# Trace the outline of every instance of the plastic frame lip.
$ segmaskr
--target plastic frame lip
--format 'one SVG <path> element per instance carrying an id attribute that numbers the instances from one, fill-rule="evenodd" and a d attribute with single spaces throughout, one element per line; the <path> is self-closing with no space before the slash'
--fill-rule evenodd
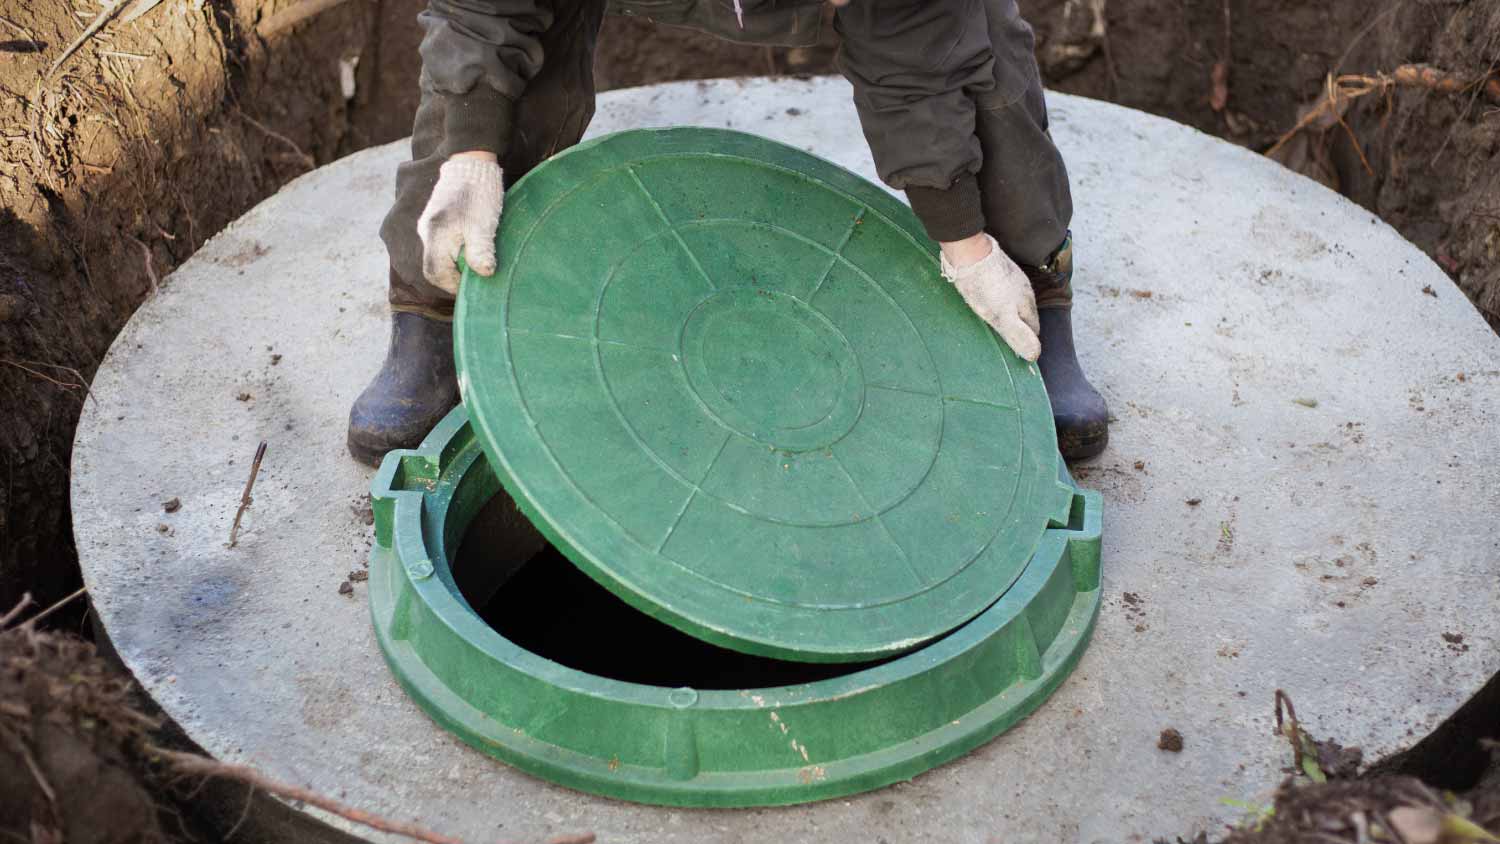
<path id="1" fill-rule="evenodd" d="M 1077 491 L 1067 526 L 1050 529 L 1018 581 L 986 611 L 939 640 L 882 665 L 804 685 L 738 690 L 701 690 L 636 684 L 580 672 L 520 648 L 486 625 L 456 591 L 443 536 L 460 536 L 479 505 L 500 492 L 461 406 L 438 425 L 419 449 L 389 454 L 372 483 L 378 538 L 371 555 L 370 606 L 379 644 L 396 678 L 431 718 L 476 748 L 551 782 L 606 796 L 664 805 L 722 807 L 791 804 L 848 795 L 911 778 L 983 744 L 1032 712 L 1069 673 L 1086 647 L 1098 612 L 1101 499 L 1095 491 Z M 746 758 L 773 760 L 762 767 L 742 767 Z M 958 680 L 980 691 L 954 692 Z M 882 733 L 873 744 L 858 733 Z"/>

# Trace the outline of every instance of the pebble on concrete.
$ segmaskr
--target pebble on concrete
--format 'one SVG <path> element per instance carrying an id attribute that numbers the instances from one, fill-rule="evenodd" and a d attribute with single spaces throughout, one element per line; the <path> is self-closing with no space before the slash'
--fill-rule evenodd
<path id="1" fill-rule="evenodd" d="M 1174 753 L 1180 753 L 1183 749 L 1184 744 L 1182 735 L 1177 729 L 1169 727 L 1163 730 L 1160 734 L 1157 747 L 1162 750 Z"/>

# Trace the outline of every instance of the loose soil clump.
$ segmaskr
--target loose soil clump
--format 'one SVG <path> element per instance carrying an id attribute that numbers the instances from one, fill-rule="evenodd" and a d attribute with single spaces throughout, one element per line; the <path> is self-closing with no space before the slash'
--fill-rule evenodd
<path id="1" fill-rule="evenodd" d="M 36 631 L 28 624 L 0 631 L 0 831 L 13 840 L 33 842 L 137 842 L 144 844 L 166 841 L 156 804 L 143 784 L 148 764 L 139 751 L 156 722 L 136 712 L 131 703 L 131 682 L 97 657 L 91 644 L 70 636 Z"/>

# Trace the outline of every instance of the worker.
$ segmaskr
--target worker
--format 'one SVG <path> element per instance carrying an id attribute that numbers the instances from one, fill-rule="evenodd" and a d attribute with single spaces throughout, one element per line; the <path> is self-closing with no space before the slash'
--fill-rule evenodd
<path id="1" fill-rule="evenodd" d="M 1050 136 L 1031 29 L 1012 0 L 835 0 L 834 26 L 841 39 L 838 64 L 851 84 L 860 123 L 882 180 L 904 193 L 931 238 L 939 243 L 941 273 L 1021 359 L 1037 361 L 1050 398 L 1061 452 L 1068 460 L 1094 456 L 1106 446 L 1108 409 L 1079 366 L 1071 327 L 1072 203 L 1065 165 Z M 612 11 L 695 28 L 738 42 L 806 46 L 815 43 L 823 16 L 822 0 L 432 0 L 421 15 L 422 97 L 414 122 L 411 160 L 398 168 L 395 201 L 380 229 L 390 258 L 391 343 L 383 367 L 352 407 L 347 443 L 354 457 L 373 466 L 390 449 L 414 447 L 459 400 L 450 324 L 460 279 L 459 252 L 480 277 L 496 272 L 495 236 L 506 189 L 535 165 L 579 141 L 594 112 L 593 57 L 606 4 Z"/>

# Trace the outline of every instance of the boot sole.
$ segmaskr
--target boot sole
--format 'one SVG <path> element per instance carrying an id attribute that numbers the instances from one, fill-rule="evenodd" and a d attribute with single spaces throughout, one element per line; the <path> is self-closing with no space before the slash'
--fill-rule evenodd
<path id="1" fill-rule="evenodd" d="M 1087 430 L 1068 432 L 1058 431 L 1059 450 L 1066 461 L 1085 460 L 1099 455 L 1108 445 L 1108 425 L 1092 430 Z"/>
<path id="2" fill-rule="evenodd" d="M 374 448 L 366 446 L 358 442 L 352 436 L 346 438 L 347 451 L 357 462 L 373 468 L 379 467 L 385 455 L 390 449 L 384 448 Z"/>

